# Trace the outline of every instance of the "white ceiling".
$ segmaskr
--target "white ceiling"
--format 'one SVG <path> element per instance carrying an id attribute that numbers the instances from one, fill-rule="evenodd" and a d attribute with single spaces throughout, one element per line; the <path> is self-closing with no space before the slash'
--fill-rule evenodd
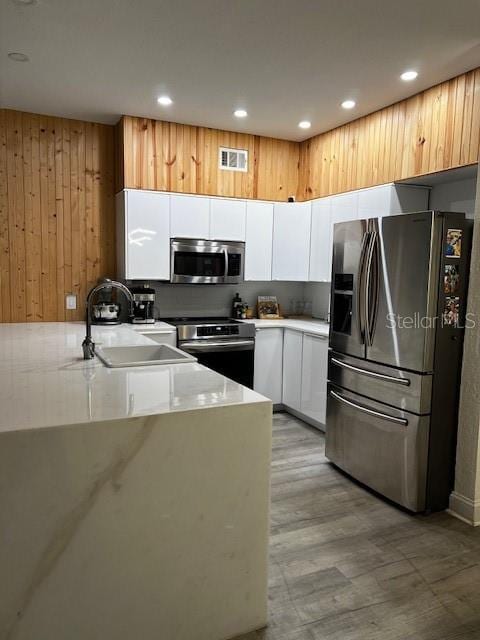
<path id="1" fill-rule="evenodd" d="M 5 107 L 114 124 L 122 113 L 299 140 L 361 116 L 480 64 L 480 1 L 474 0 L 94 0 L 39 0 L 32 6 L 20 6 L 12 0 L 0 0 L 0 105 Z M 400 72 L 412 68 L 418 70 L 419 78 L 411 84 L 399 81 Z M 30 62 L 20 63 L 8 59 L 7 52 L 20 51 L 30 56 Z M 167 92 L 175 103 L 166 109 L 156 104 L 156 96 Z M 246 107 L 250 117 L 241 121 L 231 116 L 235 107 Z M 358 108 L 347 112 L 338 106 L 346 98 L 356 99 Z M 313 121 L 310 131 L 299 130 L 296 124 L 304 118 Z"/>

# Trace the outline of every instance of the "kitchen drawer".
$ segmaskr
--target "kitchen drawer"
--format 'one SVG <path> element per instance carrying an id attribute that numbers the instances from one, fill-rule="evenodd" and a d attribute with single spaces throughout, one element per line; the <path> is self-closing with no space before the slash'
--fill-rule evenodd
<path id="1" fill-rule="evenodd" d="M 335 386 L 329 383 L 328 387 L 327 412 L 326 456 L 334 463 L 353 477 L 391 500 L 413 511 L 419 512 L 425 509 L 429 429 L 430 416 L 420 416 L 388 406 Z"/>
<path id="2" fill-rule="evenodd" d="M 329 355 L 328 380 L 335 384 L 349 390 L 398 408 L 422 415 L 430 413 L 431 407 L 432 383 L 432 375 L 423 375 L 387 366 L 377 364 L 361 359 L 331 351 Z"/>

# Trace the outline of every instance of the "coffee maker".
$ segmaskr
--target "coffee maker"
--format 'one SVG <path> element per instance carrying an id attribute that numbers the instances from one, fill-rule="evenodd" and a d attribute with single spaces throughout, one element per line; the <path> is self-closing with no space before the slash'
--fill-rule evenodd
<path id="1" fill-rule="evenodd" d="M 132 323 L 137 324 L 151 324 L 155 323 L 154 311 L 155 297 L 155 290 L 147 285 L 130 288 L 133 296 L 133 312 Z"/>

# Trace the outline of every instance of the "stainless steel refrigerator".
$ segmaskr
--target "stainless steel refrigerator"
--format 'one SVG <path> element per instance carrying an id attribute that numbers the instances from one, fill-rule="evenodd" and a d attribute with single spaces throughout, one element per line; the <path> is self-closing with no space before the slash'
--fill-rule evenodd
<path id="1" fill-rule="evenodd" d="M 471 237 L 471 222 L 463 214 L 428 211 L 416 213 L 335 224 L 332 270 L 331 314 L 326 433 L 326 455 L 336 465 L 354 478 L 396 503 L 416 512 L 446 509 L 453 482 L 459 390 Z"/>

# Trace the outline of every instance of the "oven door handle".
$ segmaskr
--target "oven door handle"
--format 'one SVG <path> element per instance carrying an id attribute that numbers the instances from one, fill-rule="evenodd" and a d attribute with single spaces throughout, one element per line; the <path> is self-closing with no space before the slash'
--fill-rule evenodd
<path id="1" fill-rule="evenodd" d="M 254 350 L 254 340 L 247 340 L 217 341 L 210 341 L 198 340 L 200 341 L 192 342 L 180 343 L 179 348 L 186 351 L 229 351 L 250 350 Z"/>

